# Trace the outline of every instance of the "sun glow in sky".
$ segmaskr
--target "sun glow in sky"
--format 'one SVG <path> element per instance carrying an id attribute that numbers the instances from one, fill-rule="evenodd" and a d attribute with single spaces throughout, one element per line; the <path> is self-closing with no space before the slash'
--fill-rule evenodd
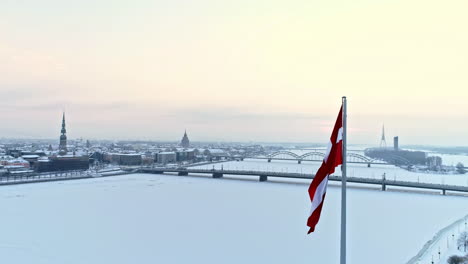
<path id="1" fill-rule="evenodd" d="M 402 144 L 468 145 L 468 33 L 468 1 L 393 0 L 329 1 L 284 0 L 278 1 L 231 1 L 197 0 L 145 1 L 87 0 L 75 1 L 53 0 L 2 0 L 0 4 L 0 137 L 58 138 L 62 109 L 67 112 L 69 137 L 90 138 L 178 140 L 186 128 L 192 140 L 326 142 L 339 109 L 342 95 L 348 96 L 350 143 L 378 144 L 383 122 L 389 138 L 398 135 Z"/>

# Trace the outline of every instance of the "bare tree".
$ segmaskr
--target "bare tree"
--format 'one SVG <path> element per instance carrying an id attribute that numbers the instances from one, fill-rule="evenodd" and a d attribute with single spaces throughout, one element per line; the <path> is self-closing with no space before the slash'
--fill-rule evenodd
<path id="1" fill-rule="evenodd" d="M 449 257 L 448 261 L 446 262 L 449 264 L 463 264 L 467 263 L 465 257 L 453 255 L 454 256 Z"/>
<path id="2" fill-rule="evenodd" d="M 462 232 L 460 236 L 457 241 L 458 249 L 463 250 L 466 252 L 468 248 L 468 232 Z"/>
<path id="3" fill-rule="evenodd" d="M 457 163 L 456 167 L 456 171 L 460 174 L 464 174 L 466 173 L 466 169 L 464 168 L 464 164 L 460 162 L 458 163 Z"/>

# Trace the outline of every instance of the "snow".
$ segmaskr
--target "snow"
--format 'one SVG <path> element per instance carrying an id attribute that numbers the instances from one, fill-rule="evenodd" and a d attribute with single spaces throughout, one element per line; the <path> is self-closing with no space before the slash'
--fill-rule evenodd
<path id="1" fill-rule="evenodd" d="M 465 220 L 455 224 L 450 227 L 447 231 L 440 235 L 440 243 L 436 243 L 433 249 L 428 251 L 425 257 L 421 259 L 421 263 L 430 263 L 433 259 L 435 264 L 448 264 L 448 259 L 452 256 L 462 256 L 460 257 L 468 256 L 467 252 L 463 246 L 459 247 L 457 241 L 461 236 L 462 232 L 466 231 L 466 225 L 464 225 Z"/>
<path id="2" fill-rule="evenodd" d="M 430 152 L 429 154 L 428 152 L 428 156 L 440 156 L 442 159 L 444 165 L 455 166 L 460 162 L 464 164 L 466 166 L 468 166 L 468 155 L 462 155 L 446 154 L 442 154 L 434 152 Z"/>
<path id="3" fill-rule="evenodd" d="M 215 179 L 204 177 L 140 174 L 121 176 L 1 187 L 0 203 L 2 234 L 0 238 L 0 253 L 3 262 L 11 264 L 20 263 L 74 264 L 81 263 L 279 263 L 338 263 L 339 253 L 339 237 L 340 187 L 335 182 L 330 184 L 321 219 L 316 232 L 308 236 L 305 224 L 310 208 L 310 203 L 307 193 L 308 183 L 293 183 L 261 182 L 249 180 Z M 348 196 L 348 262 L 364 264 L 378 263 L 383 264 L 406 263 L 438 231 L 465 215 L 468 210 L 467 198 L 462 196 L 446 196 L 397 192 L 385 192 L 362 188 L 349 188 Z"/>
<path id="4" fill-rule="evenodd" d="M 445 253 L 441 255 L 440 260 L 439 259 L 438 255 L 435 254 L 434 257 L 435 263 L 440 264 L 447 264 L 450 257 L 455 255 L 456 256 L 460 256 L 462 257 L 467 256 L 467 252 L 463 252 L 465 251 L 463 249 L 459 250 L 457 249 L 455 240 L 449 248 Z"/>
<path id="5" fill-rule="evenodd" d="M 458 250 L 457 245 L 457 240 L 462 232 L 466 231 L 467 226 L 466 226 L 468 215 L 466 215 L 446 227 L 437 232 L 431 240 L 426 243 L 426 244 L 415 257 L 410 260 L 407 264 L 431 263 L 446 264 L 449 257 L 455 254 L 458 255 L 464 255 Z"/>
<path id="6" fill-rule="evenodd" d="M 37 155 L 22 155 L 22 158 L 27 159 L 33 159 L 38 158 L 41 156 Z"/>

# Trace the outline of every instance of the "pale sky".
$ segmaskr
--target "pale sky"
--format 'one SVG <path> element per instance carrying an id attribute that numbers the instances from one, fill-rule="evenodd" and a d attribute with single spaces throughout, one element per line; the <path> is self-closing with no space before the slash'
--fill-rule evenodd
<path id="1" fill-rule="evenodd" d="M 236 1 L 202 0 L 139 1 L 95 0 L 1 0 L 0 5 L 0 137 L 59 138 L 61 111 L 66 110 L 69 138 L 179 140 L 186 128 L 191 140 L 307 142 L 327 142 L 343 96 L 348 98 L 350 144 L 378 144 L 383 123 L 385 123 L 388 144 L 395 135 L 399 135 L 401 144 L 468 145 L 468 1 L 395 0 L 327 1 L 300 0 Z"/>

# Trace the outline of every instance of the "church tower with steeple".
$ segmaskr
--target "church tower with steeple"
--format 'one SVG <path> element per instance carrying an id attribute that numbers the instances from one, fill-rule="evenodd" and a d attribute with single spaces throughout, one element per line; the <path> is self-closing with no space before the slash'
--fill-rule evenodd
<path id="1" fill-rule="evenodd" d="M 187 135 L 186 131 L 186 129 L 183 137 L 181 141 L 181 146 L 184 148 L 189 148 L 190 146 L 190 142 Z"/>
<path id="2" fill-rule="evenodd" d="M 66 132 L 65 117 L 65 113 L 63 113 L 62 124 L 60 139 L 59 148 L 59 153 L 62 154 L 66 154 L 68 150 L 67 149 L 67 139 Z"/>

